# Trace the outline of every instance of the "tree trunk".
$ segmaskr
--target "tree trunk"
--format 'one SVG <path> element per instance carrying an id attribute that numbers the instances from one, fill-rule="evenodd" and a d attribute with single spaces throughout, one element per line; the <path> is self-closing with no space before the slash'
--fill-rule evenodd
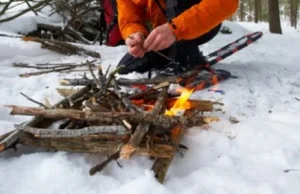
<path id="1" fill-rule="evenodd" d="M 297 27 L 297 23 L 298 7 L 298 0 L 290 0 L 290 18 L 291 26 L 296 28 Z"/>
<path id="2" fill-rule="evenodd" d="M 262 4 L 261 0 L 255 0 L 254 11 L 254 19 L 255 23 L 257 23 L 261 21 L 262 19 L 261 15 L 262 15 L 261 11 L 262 12 L 261 6 L 262 8 Z"/>
<path id="3" fill-rule="evenodd" d="M 245 7 L 243 2 L 241 0 L 240 2 L 239 15 L 240 21 L 244 21 L 245 19 Z"/>
<path id="4" fill-rule="evenodd" d="M 249 13 L 247 19 L 247 21 L 251 22 L 252 20 L 253 22 L 253 0 L 248 0 L 247 4 L 248 4 L 249 9 Z"/>
<path id="5" fill-rule="evenodd" d="M 278 0 L 269 0 L 269 29 L 271 33 L 282 34 L 281 24 L 280 20 L 279 9 L 279 4 Z"/>

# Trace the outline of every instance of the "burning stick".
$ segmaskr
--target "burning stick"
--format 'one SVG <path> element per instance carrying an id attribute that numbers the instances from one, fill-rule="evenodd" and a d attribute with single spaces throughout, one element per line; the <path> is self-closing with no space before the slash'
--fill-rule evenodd
<path id="1" fill-rule="evenodd" d="M 146 90 L 142 90 L 141 92 L 128 96 L 128 99 L 137 99 L 142 97 L 148 94 L 152 91 L 156 91 L 161 88 L 167 87 L 171 84 L 168 82 L 165 82 L 161 83 L 152 87 L 148 87 Z"/>

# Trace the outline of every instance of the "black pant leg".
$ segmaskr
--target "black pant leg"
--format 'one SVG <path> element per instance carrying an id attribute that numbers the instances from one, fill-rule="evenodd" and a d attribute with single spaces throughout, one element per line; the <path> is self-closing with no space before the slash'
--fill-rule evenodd
<path id="1" fill-rule="evenodd" d="M 159 69 L 167 65 L 170 61 L 161 56 L 154 52 L 149 52 L 145 53 L 144 57 L 140 58 L 136 58 L 131 55 L 128 53 L 125 54 L 120 61 L 118 65 L 118 66 L 123 65 L 126 67 L 118 73 L 121 74 L 127 74 L 133 72 L 143 73 L 148 71 L 152 69 Z M 164 50 L 163 53 L 167 53 L 167 50 Z"/>

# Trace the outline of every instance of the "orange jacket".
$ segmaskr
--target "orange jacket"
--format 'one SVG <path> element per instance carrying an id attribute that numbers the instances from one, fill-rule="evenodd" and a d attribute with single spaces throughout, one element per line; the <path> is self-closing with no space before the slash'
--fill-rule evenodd
<path id="1" fill-rule="evenodd" d="M 232 15 L 234 14 L 238 7 L 239 0 L 202 0 L 201 2 L 191 7 L 187 10 L 173 19 L 173 22 L 177 28 L 175 30 L 170 26 L 178 41 L 184 39 L 193 39 L 198 37 L 204 34 L 212 29 Z M 118 21 L 122 37 L 125 39 L 131 34 L 140 31 L 146 36 L 149 34 L 146 27 L 146 21 L 150 22 L 153 28 L 154 28 L 167 22 L 166 16 L 162 12 L 154 0 L 117 0 L 118 17 Z M 165 7 L 165 0 L 158 0 L 164 9 Z M 185 1 L 183 0 L 177 0 L 180 1 Z"/>

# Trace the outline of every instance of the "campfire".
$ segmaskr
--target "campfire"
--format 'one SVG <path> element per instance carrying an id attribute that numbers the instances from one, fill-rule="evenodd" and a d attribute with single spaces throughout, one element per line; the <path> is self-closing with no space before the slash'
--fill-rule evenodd
<path id="1" fill-rule="evenodd" d="M 195 92 L 201 83 L 187 87 L 177 85 L 176 93 L 169 90 L 172 83 L 170 80 L 136 80 L 116 79 L 116 74 L 121 67 L 110 73 L 103 73 L 99 65 L 97 77 L 91 69 L 93 79 L 83 78 L 78 80 L 70 79 L 64 79 L 60 82 L 62 86 L 85 85 L 78 90 L 61 88 L 57 90 L 65 98 L 54 105 L 39 104 L 43 107 L 27 107 L 11 105 L 5 105 L 11 109 L 10 115 L 23 115 L 34 116 L 32 119 L 6 134 L 0 136 L 0 152 L 11 148 L 16 149 L 18 144 L 60 151 L 87 153 L 96 153 L 109 156 L 103 163 L 91 168 L 89 173 L 93 175 L 103 169 L 109 162 L 124 159 L 129 159 L 136 155 L 147 156 L 154 160 L 152 168 L 158 180 L 163 182 L 167 170 L 176 153 L 181 153 L 188 148 L 180 143 L 187 129 L 194 126 L 203 126 L 219 119 L 215 117 L 204 117 L 203 112 L 213 112 L 215 106 L 221 104 L 207 100 L 193 100 L 189 98 Z M 124 93 L 124 87 L 131 90 Z M 60 123 L 59 127 L 52 128 Z M 189 79 L 181 79 L 186 82 Z M 178 80 L 176 77 L 171 80 Z"/>
<path id="2" fill-rule="evenodd" d="M 173 106 L 168 110 L 166 110 L 165 115 L 171 116 L 175 116 L 179 114 L 181 115 L 184 113 L 180 114 L 180 113 L 191 108 L 191 104 L 188 100 L 190 96 L 193 92 L 193 89 L 189 89 L 183 88 L 181 92 L 181 93 L 180 97 L 176 100 Z"/>

